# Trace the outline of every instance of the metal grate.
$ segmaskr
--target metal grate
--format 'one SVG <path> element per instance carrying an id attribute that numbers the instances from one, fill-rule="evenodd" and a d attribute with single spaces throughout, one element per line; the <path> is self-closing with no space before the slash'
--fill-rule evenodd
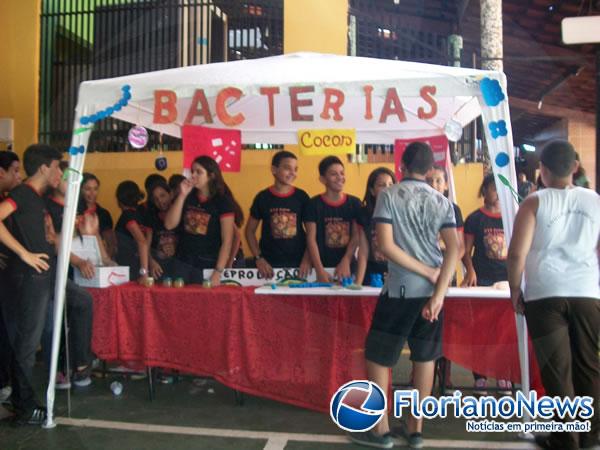
<path id="1" fill-rule="evenodd" d="M 283 54 L 283 0 L 256 0 L 249 2 L 225 0 L 43 0 L 41 19 L 40 121 L 39 139 L 65 151 L 70 143 L 78 86 L 83 81 L 228 60 L 255 58 Z M 134 151 L 128 146 L 127 133 L 131 125 L 109 118 L 99 123 L 90 138 L 88 151 Z M 151 132 L 147 149 L 181 149 L 181 140 Z"/>

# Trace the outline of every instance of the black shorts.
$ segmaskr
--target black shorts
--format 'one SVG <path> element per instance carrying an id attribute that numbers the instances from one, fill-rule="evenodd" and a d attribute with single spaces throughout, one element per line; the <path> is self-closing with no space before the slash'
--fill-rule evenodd
<path id="1" fill-rule="evenodd" d="M 411 353 L 410 359 L 415 362 L 426 362 L 433 361 L 442 356 L 442 333 L 443 309 L 436 322 L 429 322 L 422 317 L 421 312 L 429 298 L 390 298 L 387 293 L 382 293 L 378 300 L 369 332 L 366 341 L 365 356 L 367 360 L 389 368 L 395 365 L 399 358 L 404 345 L 407 340 Z"/>

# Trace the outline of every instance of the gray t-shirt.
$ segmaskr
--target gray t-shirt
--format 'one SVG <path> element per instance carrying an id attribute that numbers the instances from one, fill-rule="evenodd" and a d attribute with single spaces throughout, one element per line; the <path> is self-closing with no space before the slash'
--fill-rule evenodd
<path id="1" fill-rule="evenodd" d="M 440 229 L 448 227 L 456 227 L 455 215 L 452 203 L 441 194 L 433 189 L 424 181 L 406 178 L 399 183 L 392 186 L 379 194 L 373 216 L 375 222 L 392 224 L 393 230 L 393 236 L 395 244 L 408 254 L 425 264 L 434 267 L 440 267 L 443 257 L 439 245 L 438 236 Z M 390 297 L 401 298 L 403 293 L 405 298 L 415 298 L 428 297 L 432 295 L 434 286 L 425 278 L 388 260 L 388 274 L 384 289 L 388 291 Z"/>

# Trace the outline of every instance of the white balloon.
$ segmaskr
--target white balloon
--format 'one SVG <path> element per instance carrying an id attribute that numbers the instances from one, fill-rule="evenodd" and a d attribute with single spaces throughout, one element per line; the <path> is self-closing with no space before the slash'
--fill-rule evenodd
<path id="1" fill-rule="evenodd" d="M 456 142 L 462 137 L 463 131 L 461 124 L 451 118 L 444 126 L 444 132 L 449 141 Z"/>

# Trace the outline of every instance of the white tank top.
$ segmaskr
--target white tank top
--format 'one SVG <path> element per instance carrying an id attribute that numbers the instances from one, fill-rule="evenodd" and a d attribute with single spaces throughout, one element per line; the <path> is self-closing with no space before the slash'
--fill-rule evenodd
<path id="1" fill-rule="evenodd" d="M 534 193 L 540 201 L 536 216 L 536 227 L 531 249 L 526 259 L 525 276 L 525 302 L 551 297 L 582 297 L 600 299 L 600 280 L 597 247 L 600 235 L 600 196 L 592 190 L 579 187 L 571 187 L 563 189 L 547 188 Z"/>

